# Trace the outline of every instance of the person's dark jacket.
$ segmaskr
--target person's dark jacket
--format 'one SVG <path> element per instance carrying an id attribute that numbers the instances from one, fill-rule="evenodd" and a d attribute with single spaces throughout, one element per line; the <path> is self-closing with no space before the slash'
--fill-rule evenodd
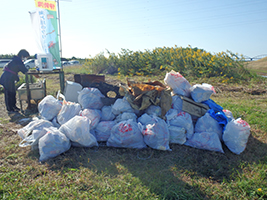
<path id="1" fill-rule="evenodd" d="M 17 56 L 14 56 L 11 61 L 7 64 L 5 66 L 3 70 L 3 73 L 0 79 L 0 84 L 4 86 L 5 90 L 12 92 L 16 91 L 15 86 L 15 81 L 19 81 L 18 72 L 20 72 L 20 71 L 25 74 L 28 70 L 25 66 L 21 59 Z"/>

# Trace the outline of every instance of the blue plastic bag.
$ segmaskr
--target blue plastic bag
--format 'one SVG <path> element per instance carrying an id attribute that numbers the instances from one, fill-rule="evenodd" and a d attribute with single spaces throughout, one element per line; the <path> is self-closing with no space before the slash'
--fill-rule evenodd
<path id="1" fill-rule="evenodd" d="M 224 112 L 222 111 L 216 112 L 212 109 L 211 109 L 207 111 L 210 115 L 210 116 L 216 120 L 217 120 L 217 121 L 223 128 L 224 131 L 226 124 L 227 126 L 228 120 L 228 119 Z"/>
<path id="2" fill-rule="evenodd" d="M 223 109 L 224 108 L 214 102 L 212 99 L 208 99 L 208 100 L 201 102 L 209 106 L 209 108 L 214 110 L 216 112 L 222 112 Z"/>

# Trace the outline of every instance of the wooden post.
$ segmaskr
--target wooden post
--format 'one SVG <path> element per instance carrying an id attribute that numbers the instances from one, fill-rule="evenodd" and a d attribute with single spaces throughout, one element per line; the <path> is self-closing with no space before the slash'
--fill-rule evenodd
<path id="1" fill-rule="evenodd" d="M 64 71 L 59 71 L 60 86 L 61 93 L 64 93 L 65 84 L 64 77 Z"/>
<path id="2" fill-rule="evenodd" d="M 31 97 L 30 90 L 28 73 L 26 73 L 25 76 L 26 85 L 27 97 L 28 109 L 32 108 L 31 107 Z"/>

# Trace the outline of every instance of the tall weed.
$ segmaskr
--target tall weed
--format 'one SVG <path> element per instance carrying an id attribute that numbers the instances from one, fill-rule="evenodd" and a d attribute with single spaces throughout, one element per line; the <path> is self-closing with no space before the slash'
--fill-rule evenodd
<path id="1" fill-rule="evenodd" d="M 118 73 L 118 75 L 131 76 L 152 76 L 166 73 L 168 71 L 172 70 L 179 71 L 184 76 L 189 76 L 197 78 L 202 78 L 221 77 L 222 81 L 220 82 L 235 82 L 241 80 L 246 80 L 252 78 L 253 76 L 245 67 L 244 69 L 243 57 L 229 51 L 212 54 L 202 49 L 194 48 L 190 46 L 185 48 L 174 46 L 176 47 L 158 47 L 152 50 L 138 51 L 132 51 L 128 49 L 122 49 L 120 53 L 117 55 L 113 53 L 107 52 L 109 56 L 105 57 L 103 52 L 94 57 L 89 59 L 85 64 L 92 72 L 99 73 L 108 72 L 112 67 L 112 73 Z"/>

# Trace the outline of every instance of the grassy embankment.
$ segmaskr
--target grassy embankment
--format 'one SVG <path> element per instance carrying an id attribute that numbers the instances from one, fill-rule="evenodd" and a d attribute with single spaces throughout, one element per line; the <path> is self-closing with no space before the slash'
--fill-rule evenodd
<path id="1" fill-rule="evenodd" d="M 267 199 L 267 126 L 266 79 L 258 78 L 253 76 L 238 80 L 233 81 L 233 76 L 240 77 L 234 73 L 219 77 L 207 77 L 209 72 L 205 72 L 206 76 L 200 77 L 185 75 L 191 84 L 205 82 L 214 85 L 217 93 L 211 97 L 217 103 L 232 112 L 235 118 L 241 117 L 251 125 L 251 134 L 245 151 L 239 155 L 232 154 L 223 144 L 224 154 L 191 148 L 181 145 L 171 145 L 172 151 L 168 152 L 149 149 L 142 150 L 109 148 L 100 146 L 99 148 L 72 148 L 65 153 L 42 164 L 38 162 L 39 155 L 38 151 L 32 151 L 28 148 L 19 148 L 20 137 L 10 129 L 7 122 L 1 121 L 4 125 L 0 130 L 1 141 L 0 162 L 0 199 Z M 137 81 L 149 79 L 163 81 L 164 71 L 163 74 L 146 76 L 127 75 Z M 65 74 L 66 80 L 73 75 L 68 73 L 79 73 L 89 66 L 83 66 L 79 68 L 65 68 Z M 55 94 L 58 88 L 54 89 L 58 82 L 49 81 L 48 93 Z M 125 76 L 110 75 L 106 78 L 125 81 Z M 259 91 L 256 95 L 253 91 Z"/>

